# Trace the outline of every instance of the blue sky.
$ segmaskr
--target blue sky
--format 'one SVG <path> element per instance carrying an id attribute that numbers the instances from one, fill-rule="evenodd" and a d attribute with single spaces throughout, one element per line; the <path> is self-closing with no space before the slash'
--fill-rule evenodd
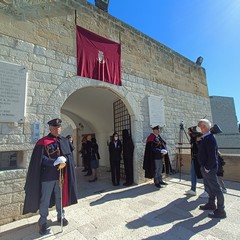
<path id="1" fill-rule="evenodd" d="M 128 0 L 110 0 L 108 12 L 113 16 L 128 24 L 191 60 L 195 62 L 200 55 L 204 58 L 202 65 L 206 71 L 209 93 L 210 96 L 218 96 L 233 97 L 234 99 L 237 118 L 240 122 L 240 26 L 240 0 L 150 0 L 146 1 Z M 94 0 L 87 1 L 94 4 Z"/>

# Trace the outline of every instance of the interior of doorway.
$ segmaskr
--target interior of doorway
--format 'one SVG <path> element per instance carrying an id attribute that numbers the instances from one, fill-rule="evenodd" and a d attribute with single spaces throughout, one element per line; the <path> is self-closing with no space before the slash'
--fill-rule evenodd
<path id="1" fill-rule="evenodd" d="M 63 120 L 63 135 L 72 135 L 74 142 L 75 150 L 74 150 L 76 165 L 79 169 L 82 169 L 82 160 L 81 156 L 79 152 L 81 148 L 82 140 L 82 136 L 85 134 L 94 134 L 97 140 L 99 146 L 100 160 L 100 171 L 104 171 L 109 173 L 110 168 L 108 148 L 108 144 L 110 137 L 114 132 L 120 130 L 116 123 L 116 118 L 114 121 L 114 103 L 118 103 L 122 101 L 119 96 L 110 90 L 106 88 L 87 87 L 77 90 L 71 94 L 65 102 L 62 107 L 61 112 Z M 131 124 L 130 114 L 129 117 L 129 124 L 128 129 Z M 122 103 L 125 108 L 125 111 L 128 111 L 124 103 Z M 109 184 L 111 181 L 110 174 L 109 176 Z"/>

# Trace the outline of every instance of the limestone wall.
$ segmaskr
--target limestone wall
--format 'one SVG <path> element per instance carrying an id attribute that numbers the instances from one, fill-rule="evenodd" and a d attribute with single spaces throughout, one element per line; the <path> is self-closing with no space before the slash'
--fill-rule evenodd
<path id="1" fill-rule="evenodd" d="M 84 1 L 69 1 L 65 0 L 47 1 L 36 1 L 24 0 L 21 5 L 17 5 L 15 1 L 8 1 L 10 4 L 0 3 L 0 60 L 23 65 L 28 68 L 28 80 L 26 114 L 25 122 L 15 126 L 10 123 L 0 123 L 0 151 L 23 151 L 24 162 L 21 166 L 22 169 L 0 172 L 1 185 L 0 198 L 0 212 L 5 214 L 0 215 L 0 225 L 20 217 L 24 196 L 23 187 L 28 164 L 34 144 L 32 140 L 32 123 L 38 120 L 42 126 L 53 116 L 60 115 L 61 108 L 65 101 L 72 93 L 81 88 L 93 86 L 106 88 L 120 96 L 130 111 L 132 119 L 133 135 L 135 146 L 134 164 L 135 182 L 139 183 L 145 181 L 142 167 L 145 139 L 150 132 L 147 99 L 149 95 L 163 96 L 165 109 L 166 127 L 163 132 L 163 136 L 167 141 L 169 152 L 172 160 L 174 160 L 179 136 L 179 122 L 184 121 L 185 126 L 196 124 L 196 120 L 206 115 L 211 119 L 210 107 L 207 86 L 204 69 L 175 52 L 115 18 L 99 10 Z M 122 49 L 122 87 L 76 76 L 76 64 L 75 17 L 78 24 L 105 37 L 121 43 Z M 41 137 L 46 133 L 45 127 L 41 127 Z"/>
<path id="2" fill-rule="evenodd" d="M 224 154 L 221 156 L 225 159 L 223 160 L 227 163 L 224 166 L 224 177 L 222 177 L 226 180 L 239 182 L 240 180 L 239 170 L 240 168 L 240 155 L 238 154 Z M 182 155 L 183 161 L 182 173 L 187 174 L 191 173 L 190 172 L 191 162 L 191 156 L 188 154 L 184 154 Z"/>
<path id="3" fill-rule="evenodd" d="M 11 53 L 14 55 L 20 55 L 22 59 L 26 58 L 28 54 L 22 52 L 23 46 L 28 52 L 33 48 L 33 44 L 49 49 L 48 54 L 54 53 L 49 50 L 53 50 L 74 57 L 76 56 L 75 27 L 75 21 L 79 25 L 88 29 L 100 35 L 122 44 L 122 71 L 126 73 L 188 92 L 203 96 L 208 98 L 208 92 L 205 73 L 205 70 L 189 60 L 160 43 L 154 40 L 133 28 L 110 15 L 102 11 L 85 1 L 78 1 L 80 2 L 62 0 L 54 1 L 54 5 L 50 0 L 43 1 L 36 4 L 32 1 L 26 0 L 25 4 L 9 6 L 6 16 L 6 10 L 0 11 L 0 33 L 22 40 L 29 43 L 28 45 L 20 42 L 16 45 L 16 49 Z M 48 72 L 52 70 L 44 66 L 46 59 L 36 59 L 33 68 L 43 68 L 44 72 Z M 61 65 L 61 54 L 57 57 Z M 3 51 L 6 55 L 8 49 L 4 48 Z M 48 4 L 48 8 L 42 8 Z M 32 58 L 36 57 L 32 54 Z"/>

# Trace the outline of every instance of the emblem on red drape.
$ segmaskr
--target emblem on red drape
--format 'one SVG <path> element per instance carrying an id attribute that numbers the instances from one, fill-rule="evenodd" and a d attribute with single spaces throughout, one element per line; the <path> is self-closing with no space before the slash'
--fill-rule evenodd
<path id="1" fill-rule="evenodd" d="M 121 46 L 120 44 L 106 38 L 100 36 L 94 33 L 79 26 L 75 26 L 77 27 L 77 75 L 102 81 L 121 86 Z"/>

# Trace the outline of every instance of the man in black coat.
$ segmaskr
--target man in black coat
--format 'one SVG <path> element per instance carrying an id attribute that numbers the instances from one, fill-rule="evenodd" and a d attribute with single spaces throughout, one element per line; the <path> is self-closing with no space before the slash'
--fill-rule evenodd
<path id="1" fill-rule="evenodd" d="M 47 224 L 48 208 L 54 206 L 56 203 L 57 217 L 57 221 L 65 226 L 69 223 L 64 216 L 64 212 L 63 207 L 77 203 L 77 190 L 75 173 L 75 169 L 72 151 L 73 151 L 73 147 L 67 138 L 60 135 L 61 131 L 61 119 L 57 118 L 48 122 L 50 131 L 48 135 L 39 140 L 34 147 L 30 162 L 25 185 L 25 199 L 24 203 L 23 214 L 32 213 L 39 211 L 40 217 L 38 222 L 39 224 L 39 232 L 42 236 L 47 233 Z"/>
<path id="2" fill-rule="evenodd" d="M 133 183 L 133 157 L 134 147 L 132 139 L 127 129 L 125 129 L 122 131 L 123 143 L 123 157 L 125 173 L 126 177 L 126 181 L 123 185 L 127 186 L 131 186 Z"/>
<path id="3" fill-rule="evenodd" d="M 201 119 L 198 124 L 198 127 L 200 127 L 202 134 L 202 139 L 199 143 L 198 152 L 198 159 L 201 166 L 201 172 L 203 177 L 204 183 L 209 195 L 208 203 L 199 207 L 202 210 L 213 210 L 213 213 L 208 214 L 209 217 L 214 218 L 226 218 L 226 213 L 224 209 L 225 208 L 224 203 L 224 196 L 217 179 L 218 163 L 218 147 L 214 136 L 210 131 L 211 125 L 210 121 L 206 119 Z M 215 200 L 217 197 L 217 205 L 216 207 Z"/>
<path id="4" fill-rule="evenodd" d="M 153 132 L 148 136 L 146 145 L 144 155 L 143 169 L 145 170 L 145 177 L 150 179 L 154 178 L 154 182 L 156 187 L 159 188 L 164 185 L 168 184 L 162 180 L 162 172 L 164 171 L 164 167 L 167 168 L 166 169 L 166 173 L 169 173 L 171 170 L 171 166 L 169 157 L 166 148 L 166 143 L 162 138 L 160 135 L 160 128 L 158 125 L 152 128 Z M 163 167 L 163 160 L 164 161 L 164 166 Z"/>

